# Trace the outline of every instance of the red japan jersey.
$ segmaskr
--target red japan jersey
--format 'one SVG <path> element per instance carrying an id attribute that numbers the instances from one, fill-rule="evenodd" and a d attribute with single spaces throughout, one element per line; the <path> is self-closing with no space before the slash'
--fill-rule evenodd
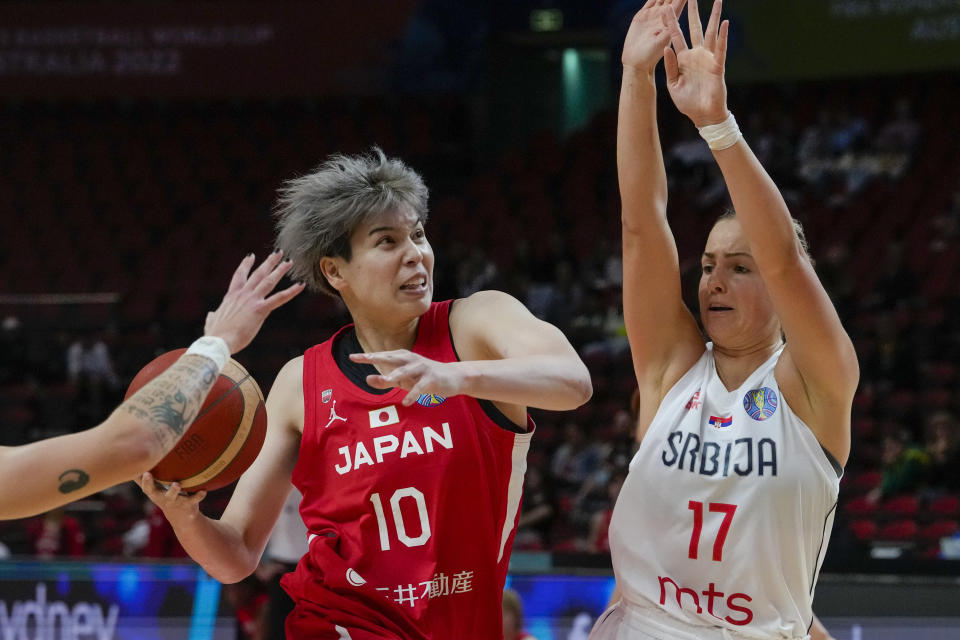
<path id="1" fill-rule="evenodd" d="M 400 404 L 407 392 L 396 388 L 384 394 L 371 393 L 349 379 L 336 362 L 333 350 L 338 336 L 351 329 L 345 326 L 337 335 L 305 352 L 303 377 L 305 412 L 304 431 L 292 482 L 303 494 L 300 511 L 311 538 L 309 552 L 283 583 L 300 609 L 288 622 L 288 630 L 297 617 L 320 618 L 322 625 L 295 627 L 303 637 L 489 640 L 502 637 L 501 601 L 519 510 L 526 457 L 534 425 L 529 418 L 526 433 L 517 433 L 497 423 L 507 420 L 488 403 L 464 395 L 447 398 L 423 394 L 411 408 Z M 451 302 L 434 303 L 420 319 L 413 352 L 439 362 L 457 361 L 448 321 Z M 333 627 L 335 633 L 309 632 Z"/>

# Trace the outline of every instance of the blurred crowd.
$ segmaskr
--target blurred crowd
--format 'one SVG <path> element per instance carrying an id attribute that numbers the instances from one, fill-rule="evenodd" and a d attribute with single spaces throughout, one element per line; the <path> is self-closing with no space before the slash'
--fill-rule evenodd
<path id="1" fill-rule="evenodd" d="M 900 92 L 892 82 L 874 100 L 873 89 L 815 85 L 776 90 L 764 86 L 734 89 L 731 105 L 750 105 L 739 113 L 746 135 L 808 230 L 816 266 L 856 345 L 863 378 L 855 401 L 853 453 L 844 477 L 834 539 L 843 552 L 868 554 L 877 541 L 893 539 L 908 552 L 936 558 L 939 538 L 957 534 L 960 515 L 960 375 L 960 297 L 955 276 L 960 270 L 960 160 L 952 143 L 935 132 L 958 119 L 933 78 L 918 92 Z M 527 147 L 491 162 L 423 163 L 428 184 L 433 184 L 429 233 L 437 251 L 436 298 L 461 297 L 483 288 L 500 288 L 520 298 L 537 315 L 561 327 L 594 375 L 595 398 L 586 408 L 563 414 L 532 413 L 538 425 L 529 460 L 515 550 L 606 553 L 610 514 L 635 449 L 635 384 L 621 308 L 618 198 L 615 181 L 614 114 L 608 111 L 565 141 L 548 132 L 532 139 Z M 120 401 L 128 381 L 152 356 L 186 344 L 198 332 L 204 300 L 202 288 L 192 320 L 164 322 L 178 308 L 176 295 L 162 291 L 137 321 L 123 314 L 128 302 L 82 327 L 54 324 L 81 306 L 70 306 L 38 323 L 24 304 L 0 307 L 0 414 L 5 445 L 93 426 Z M 131 483 L 29 521 L 0 523 L 0 553 L 46 557 L 183 557 L 183 553 L 164 518 Z M 728 201 L 709 151 L 693 129 L 665 115 L 662 126 L 671 197 L 670 210 L 682 258 L 696 257 L 710 223 Z M 280 363 L 325 338 L 344 318 L 335 301 L 304 296 L 276 316 L 242 359 L 266 389 Z M 411 151 L 413 165 L 432 153 L 469 154 L 469 136 L 450 141 L 421 122 L 409 140 L 432 135 L 435 142 Z M 299 115 L 290 105 L 262 116 L 268 129 L 281 115 L 298 136 L 297 119 L 317 119 L 312 105 Z M 689 302 L 693 308 L 699 260 L 680 264 Z M 247 194 L 257 192 L 260 219 L 269 207 L 270 189 L 248 181 L 237 187 Z M 229 498 L 230 487 L 208 497 L 203 510 L 216 515 Z M 231 181 L 226 170 L 206 195 L 217 198 Z M 237 602 L 252 602 L 261 590 L 237 586 Z M 342 149 L 352 153 L 366 146 L 358 133 Z M 403 156 L 410 143 L 400 139 L 386 151 Z M 188 225 L 194 212 L 180 207 L 174 215 Z M 220 291 L 222 283 L 211 275 L 210 291 Z M 912 519 L 906 530 L 887 526 Z M 795 100 L 802 91 L 817 99 Z M 282 135 L 271 149 L 282 151 Z M 7 274 L 7 290 L 18 290 Z M 288 166 L 276 162 L 278 177 Z"/>

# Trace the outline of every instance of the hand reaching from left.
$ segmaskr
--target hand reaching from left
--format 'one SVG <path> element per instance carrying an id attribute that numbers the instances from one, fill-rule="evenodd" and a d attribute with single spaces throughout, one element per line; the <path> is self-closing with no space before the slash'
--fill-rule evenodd
<path id="1" fill-rule="evenodd" d="M 662 57 L 664 49 L 670 41 L 669 20 L 676 20 L 687 0 L 647 0 L 643 7 L 634 15 L 625 40 L 622 55 L 622 64 L 627 67 L 633 67 L 641 71 L 652 73 Z"/>
<path id="2" fill-rule="evenodd" d="M 691 44 L 689 48 L 675 16 L 671 21 L 666 13 L 662 14 L 670 29 L 672 48 L 668 47 L 663 51 L 668 90 L 678 110 L 690 118 L 698 128 L 723 122 L 727 118 L 726 91 L 724 71 L 728 40 L 729 20 L 719 21 L 723 0 L 715 0 L 705 34 L 702 28 L 696 0 L 689 0 L 688 13 Z"/>
<path id="3" fill-rule="evenodd" d="M 280 291 L 272 293 L 277 284 L 293 265 L 290 261 L 283 261 L 282 252 L 278 251 L 268 256 L 261 265 L 251 272 L 256 259 L 252 253 L 246 256 L 235 271 L 226 294 L 216 310 L 207 314 L 205 325 L 205 335 L 223 337 L 232 355 L 250 343 L 262 326 L 266 318 L 271 312 L 303 291 L 305 284 L 296 283 Z"/>
<path id="4" fill-rule="evenodd" d="M 431 394 L 447 397 L 462 393 L 463 376 L 458 362 L 445 363 L 432 360 L 406 350 L 367 353 L 350 354 L 351 361 L 375 365 L 383 374 L 367 375 L 367 383 L 374 388 L 383 389 L 398 387 L 408 391 L 402 402 L 402 406 L 410 406 L 423 394 Z"/>

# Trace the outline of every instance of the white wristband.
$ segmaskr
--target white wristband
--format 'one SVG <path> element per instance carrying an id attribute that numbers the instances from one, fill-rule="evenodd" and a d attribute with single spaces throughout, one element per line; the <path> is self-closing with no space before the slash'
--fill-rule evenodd
<path id="1" fill-rule="evenodd" d="M 742 136 L 736 121 L 732 113 L 728 112 L 727 118 L 721 123 L 698 128 L 700 135 L 708 144 L 711 150 L 721 150 L 729 148 L 738 142 Z"/>
<path id="2" fill-rule="evenodd" d="M 214 361 L 217 366 L 218 373 L 222 370 L 230 358 L 230 351 L 226 341 L 217 336 L 205 336 L 198 339 L 191 344 L 184 355 L 201 355 Z"/>

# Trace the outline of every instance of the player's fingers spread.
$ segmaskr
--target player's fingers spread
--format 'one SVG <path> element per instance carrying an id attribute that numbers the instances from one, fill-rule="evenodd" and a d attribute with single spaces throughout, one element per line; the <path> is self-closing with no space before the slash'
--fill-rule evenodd
<path id="1" fill-rule="evenodd" d="M 177 482 L 171 483 L 164 494 L 164 498 L 169 502 L 173 502 L 180 496 L 181 492 L 181 486 Z"/>
<path id="2" fill-rule="evenodd" d="M 191 504 L 199 504 L 206 496 L 208 492 L 201 490 L 191 495 L 187 501 Z"/>
<path id="3" fill-rule="evenodd" d="M 420 396 L 426 393 L 428 387 L 427 380 L 424 378 L 412 387 L 409 392 L 402 401 L 403 406 L 410 406 L 419 399 Z"/>
<path id="4" fill-rule="evenodd" d="M 667 46 L 664 50 L 664 65 L 668 83 L 675 84 L 679 77 L 679 70 L 677 57 L 672 47 Z"/>
<path id="5" fill-rule="evenodd" d="M 704 46 L 709 50 L 714 51 L 716 46 L 722 6 L 722 0 L 715 0 L 712 8 L 705 35 Z"/>
<path id="6" fill-rule="evenodd" d="M 691 46 L 695 47 L 703 44 L 703 31 L 699 13 L 697 0 L 689 0 L 687 9 L 688 13 L 688 22 L 690 34 Z"/>
<path id="7" fill-rule="evenodd" d="M 676 52 L 678 52 L 689 49 L 680 27 L 678 19 L 674 16 L 672 20 L 668 17 L 668 26 L 670 30 L 671 42 Z"/>
<path id="8" fill-rule="evenodd" d="M 248 286 L 255 287 L 281 262 L 283 254 L 282 250 L 278 249 L 268 255 L 266 259 L 251 273 L 247 282 Z"/>
<path id="9" fill-rule="evenodd" d="M 230 287 L 231 290 L 242 286 L 246 281 L 250 271 L 255 261 L 255 255 L 251 252 L 244 257 L 235 271 L 231 280 Z"/>
<path id="10" fill-rule="evenodd" d="M 718 62 L 721 68 L 725 66 L 725 62 L 728 45 L 729 20 L 724 20 L 720 26 L 717 46 L 716 51 Z"/>
<path id="11" fill-rule="evenodd" d="M 388 389 L 393 387 L 394 385 L 383 376 L 379 374 L 371 374 L 366 377 L 367 384 L 374 388 L 381 389 Z"/>
<path id="12" fill-rule="evenodd" d="M 265 299 L 265 302 L 271 311 L 286 303 L 301 293 L 307 285 L 303 282 L 298 282 L 285 289 L 278 292 Z"/>
<path id="13" fill-rule="evenodd" d="M 262 297 L 268 295 L 287 272 L 289 272 L 293 265 L 292 261 L 288 260 L 284 260 L 279 263 L 267 274 L 263 278 L 255 288 L 255 292 Z"/>
<path id="14" fill-rule="evenodd" d="M 674 0 L 672 4 L 673 6 L 675 16 L 679 16 L 687 2 L 687 0 Z"/>
<path id="15" fill-rule="evenodd" d="M 153 486 L 153 478 L 149 472 L 144 472 L 137 478 L 137 482 L 143 492 L 150 497 L 155 493 Z"/>

